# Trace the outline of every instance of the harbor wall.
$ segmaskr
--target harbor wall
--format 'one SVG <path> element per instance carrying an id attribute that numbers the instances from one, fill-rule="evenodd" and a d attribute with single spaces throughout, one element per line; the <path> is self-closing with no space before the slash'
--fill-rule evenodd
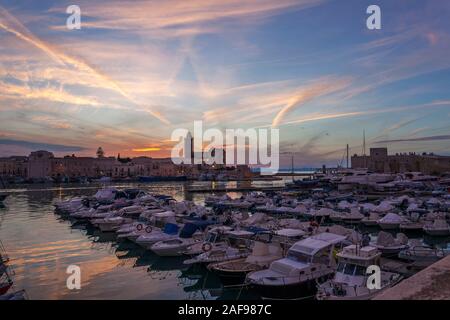
<path id="1" fill-rule="evenodd" d="M 374 300 L 450 300 L 450 256 L 446 257 L 423 270 L 404 280 L 395 286 L 387 290 L 376 296 Z"/>

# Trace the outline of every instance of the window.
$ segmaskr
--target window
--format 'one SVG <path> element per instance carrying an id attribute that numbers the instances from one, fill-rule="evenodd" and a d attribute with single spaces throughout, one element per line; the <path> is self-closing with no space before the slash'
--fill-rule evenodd
<path id="1" fill-rule="evenodd" d="M 356 266 L 352 264 L 346 264 L 345 268 L 344 269 L 344 274 L 351 275 L 353 275 L 355 270 L 355 268 Z"/>
<path id="2" fill-rule="evenodd" d="M 362 266 L 356 266 L 356 268 L 355 275 L 360 276 L 364 276 L 366 273 L 366 268 Z"/>
<path id="3" fill-rule="evenodd" d="M 344 263 L 339 263 L 337 267 L 337 272 L 343 272 L 345 265 Z"/>

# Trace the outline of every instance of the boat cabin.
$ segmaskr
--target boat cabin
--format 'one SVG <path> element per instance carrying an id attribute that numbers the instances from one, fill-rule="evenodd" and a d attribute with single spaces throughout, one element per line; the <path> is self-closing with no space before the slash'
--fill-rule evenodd
<path id="1" fill-rule="evenodd" d="M 352 245 L 344 247 L 343 251 L 337 254 L 338 264 L 334 282 L 343 283 L 360 286 L 364 284 L 368 275 L 366 274 L 367 268 L 371 265 L 379 265 L 381 254 L 376 247 L 368 246 L 361 247 L 357 245 Z"/>

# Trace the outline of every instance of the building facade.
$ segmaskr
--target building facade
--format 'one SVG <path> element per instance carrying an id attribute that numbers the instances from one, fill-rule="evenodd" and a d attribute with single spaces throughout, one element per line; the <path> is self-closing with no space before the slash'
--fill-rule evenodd
<path id="1" fill-rule="evenodd" d="M 115 179 L 132 178 L 136 178 L 140 176 L 173 177 L 185 176 L 190 179 L 195 179 L 205 173 L 216 175 L 225 174 L 232 178 L 247 178 L 251 177 L 251 172 L 248 166 L 227 167 L 223 165 L 211 164 L 183 164 L 177 165 L 173 163 L 171 158 L 162 158 L 140 157 L 123 159 L 112 157 L 99 156 L 95 157 L 78 157 L 74 155 L 70 155 L 63 157 L 55 157 L 53 153 L 43 150 L 33 152 L 27 157 L 16 157 L 0 158 L 0 176 L 5 177 L 18 177 L 35 181 L 40 180 L 50 180 L 59 181 L 76 180 L 80 178 L 94 178 L 109 177 Z"/>
<path id="2" fill-rule="evenodd" d="M 442 174 L 450 171 L 450 156 L 441 156 L 428 153 L 419 154 L 413 153 L 398 153 L 394 155 L 388 155 L 388 151 L 387 148 L 371 148 L 369 156 L 363 156 L 355 155 L 351 157 L 351 166 L 353 169 L 364 168 L 374 172 L 387 173 L 421 172 L 425 174 Z"/>

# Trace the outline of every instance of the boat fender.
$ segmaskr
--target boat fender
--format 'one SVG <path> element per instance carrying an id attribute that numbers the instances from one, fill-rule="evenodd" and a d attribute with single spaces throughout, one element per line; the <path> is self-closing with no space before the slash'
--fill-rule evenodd
<path id="1" fill-rule="evenodd" d="M 209 243 L 204 243 L 202 246 L 202 250 L 205 252 L 207 252 L 211 250 L 212 249 L 212 245 Z"/>
<path id="2" fill-rule="evenodd" d="M 136 227 L 137 230 L 140 231 L 143 229 L 143 225 L 142 224 L 138 224 Z"/>
<path id="3" fill-rule="evenodd" d="M 147 226 L 145 229 L 145 230 L 147 233 L 151 233 L 152 231 L 152 227 L 151 226 Z"/>

